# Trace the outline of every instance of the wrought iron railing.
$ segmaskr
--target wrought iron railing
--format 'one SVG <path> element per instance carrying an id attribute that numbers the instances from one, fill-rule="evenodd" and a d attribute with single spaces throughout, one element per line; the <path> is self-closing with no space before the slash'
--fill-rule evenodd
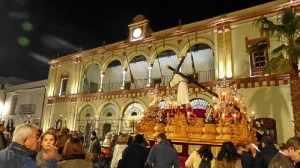
<path id="1" fill-rule="evenodd" d="M 196 75 L 197 75 L 197 79 L 196 80 L 198 83 L 214 81 L 215 79 L 215 70 L 210 70 L 206 71 L 198 71 Z M 133 84 L 129 81 L 125 81 L 125 84 L 124 89 L 128 90 L 133 89 L 139 89 L 146 88 L 148 83 L 148 79 L 147 78 L 145 79 L 135 79 Z M 151 87 L 154 87 L 155 85 L 162 86 L 167 86 L 172 79 L 173 75 L 165 75 L 167 76 L 163 76 L 160 78 L 152 78 L 151 81 Z M 122 82 L 116 82 L 114 83 L 103 84 L 102 87 L 102 91 L 104 92 L 108 92 L 121 90 L 122 86 Z M 185 73 L 187 74 L 184 75 L 191 76 L 193 75 L 191 74 Z"/>

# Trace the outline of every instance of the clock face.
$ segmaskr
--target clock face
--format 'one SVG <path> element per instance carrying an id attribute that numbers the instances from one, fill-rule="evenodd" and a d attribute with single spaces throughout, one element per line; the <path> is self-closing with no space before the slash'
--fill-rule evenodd
<path id="1" fill-rule="evenodd" d="M 138 38 L 142 35 L 142 31 L 141 28 L 136 28 L 133 30 L 133 34 L 132 34 L 134 38 Z"/>

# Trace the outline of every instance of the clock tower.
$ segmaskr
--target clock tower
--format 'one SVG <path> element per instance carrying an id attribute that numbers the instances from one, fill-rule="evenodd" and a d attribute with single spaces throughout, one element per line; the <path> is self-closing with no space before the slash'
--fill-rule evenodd
<path id="1" fill-rule="evenodd" d="M 141 40 L 147 37 L 151 36 L 151 32 L 149 27 L 149 23 L 148 19 L 144 18 L 146 17 L 142 15 L 137 15 L 133 20 L 133 22 L 132 23 L 128 25 L 129 31 L 129 41 L 131 42 Z"/>

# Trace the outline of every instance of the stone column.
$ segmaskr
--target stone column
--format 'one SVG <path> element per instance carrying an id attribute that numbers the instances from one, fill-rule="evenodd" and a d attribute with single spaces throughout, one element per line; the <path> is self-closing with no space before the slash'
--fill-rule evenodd
<path id="1" fill-rule="evenodd" d="M 219 79 L 230 78 L 232 77 L 232 45 L 231 34 L 230 25 L 222 25 L 218 27 L 217 32 L 217 43 L 218 49 L 217 47 L 218 57 L 218 70 L 219 74 L 218 75 Z"/>
<path id="2" fill-rule="evenodd" d="M 147 87 L 150 87 L 151 85 L 151 73 L 153 66 L 153 64 L 149 63 L 148 66 L 148 82 Z"/>
<path id="3" fill-rule="evenodd" d="M 100 86 L 98 91 L 101 92 L 102 91 L 103 83 L 103 78 L 105 74 L 105 72 L 101 71 L 100 78 Z"/>
<path id="4" fill-rule="evenodd" d="M 123 68 L 122 71 L 122 84 L 121 88 L 122 90 L 125 89 L 125 82 L 126 72 L 126 68 Z"/>

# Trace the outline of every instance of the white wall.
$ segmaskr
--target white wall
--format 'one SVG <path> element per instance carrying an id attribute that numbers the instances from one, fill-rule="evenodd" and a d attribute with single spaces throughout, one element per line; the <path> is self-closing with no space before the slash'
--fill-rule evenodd
<path id="1" fill-rule="evenodd" d="M 99 85 L 100 79 L 100 72 L 99 68 L 97 64 L 92 65 L 90 68 L 89 68 L 87 72 L 87 76 L 90 83 L 91 82 L 98 83 Z"/>
<path id="2" fill-rule="evenodd" d="M 35 112 L 29 116 L 31 116 L 30 121 L 32 124 L 34 118 L 35 119 L 40 119 L 42 115 L 43 108 L 44 102 L 45 88 L 43 87 L 38 87 L 40 88 L 28 89 L 20 90 L 6 93 L 6 97 L 4 107 L 3 113 L 3 117 L 2 119 L 6 122 L 11 119 L 15 119 L 14 120 L 15 125 L 23 123 L 27 120 L 27 114 L 20 115 L 19 110 L 20 112 L 20 106 L 23 104 L 35 104 L 36 106 Z M 10 112 L 12 100 L 13 95 L 18 95 L 18 99 L 16 109 L 16 115 L 11 115 Z"/>
<path id="3" fill-rule="evenodd" d="M 255 117 L 268 117 L 276 119 L 277 133 L 278 143 L 281 144 L 294 135 L 293 115 L 291 104 L 291 100 L 290 91 L 289 85 L 282 85 L 280 86 L 265 87 L 247 88 L 248 89 L 242 88 L 241 90 L 244 96 L 244 100 L 246 104 L 248 117 L 251 115 L 251 111 L 255 111 Z"/>

